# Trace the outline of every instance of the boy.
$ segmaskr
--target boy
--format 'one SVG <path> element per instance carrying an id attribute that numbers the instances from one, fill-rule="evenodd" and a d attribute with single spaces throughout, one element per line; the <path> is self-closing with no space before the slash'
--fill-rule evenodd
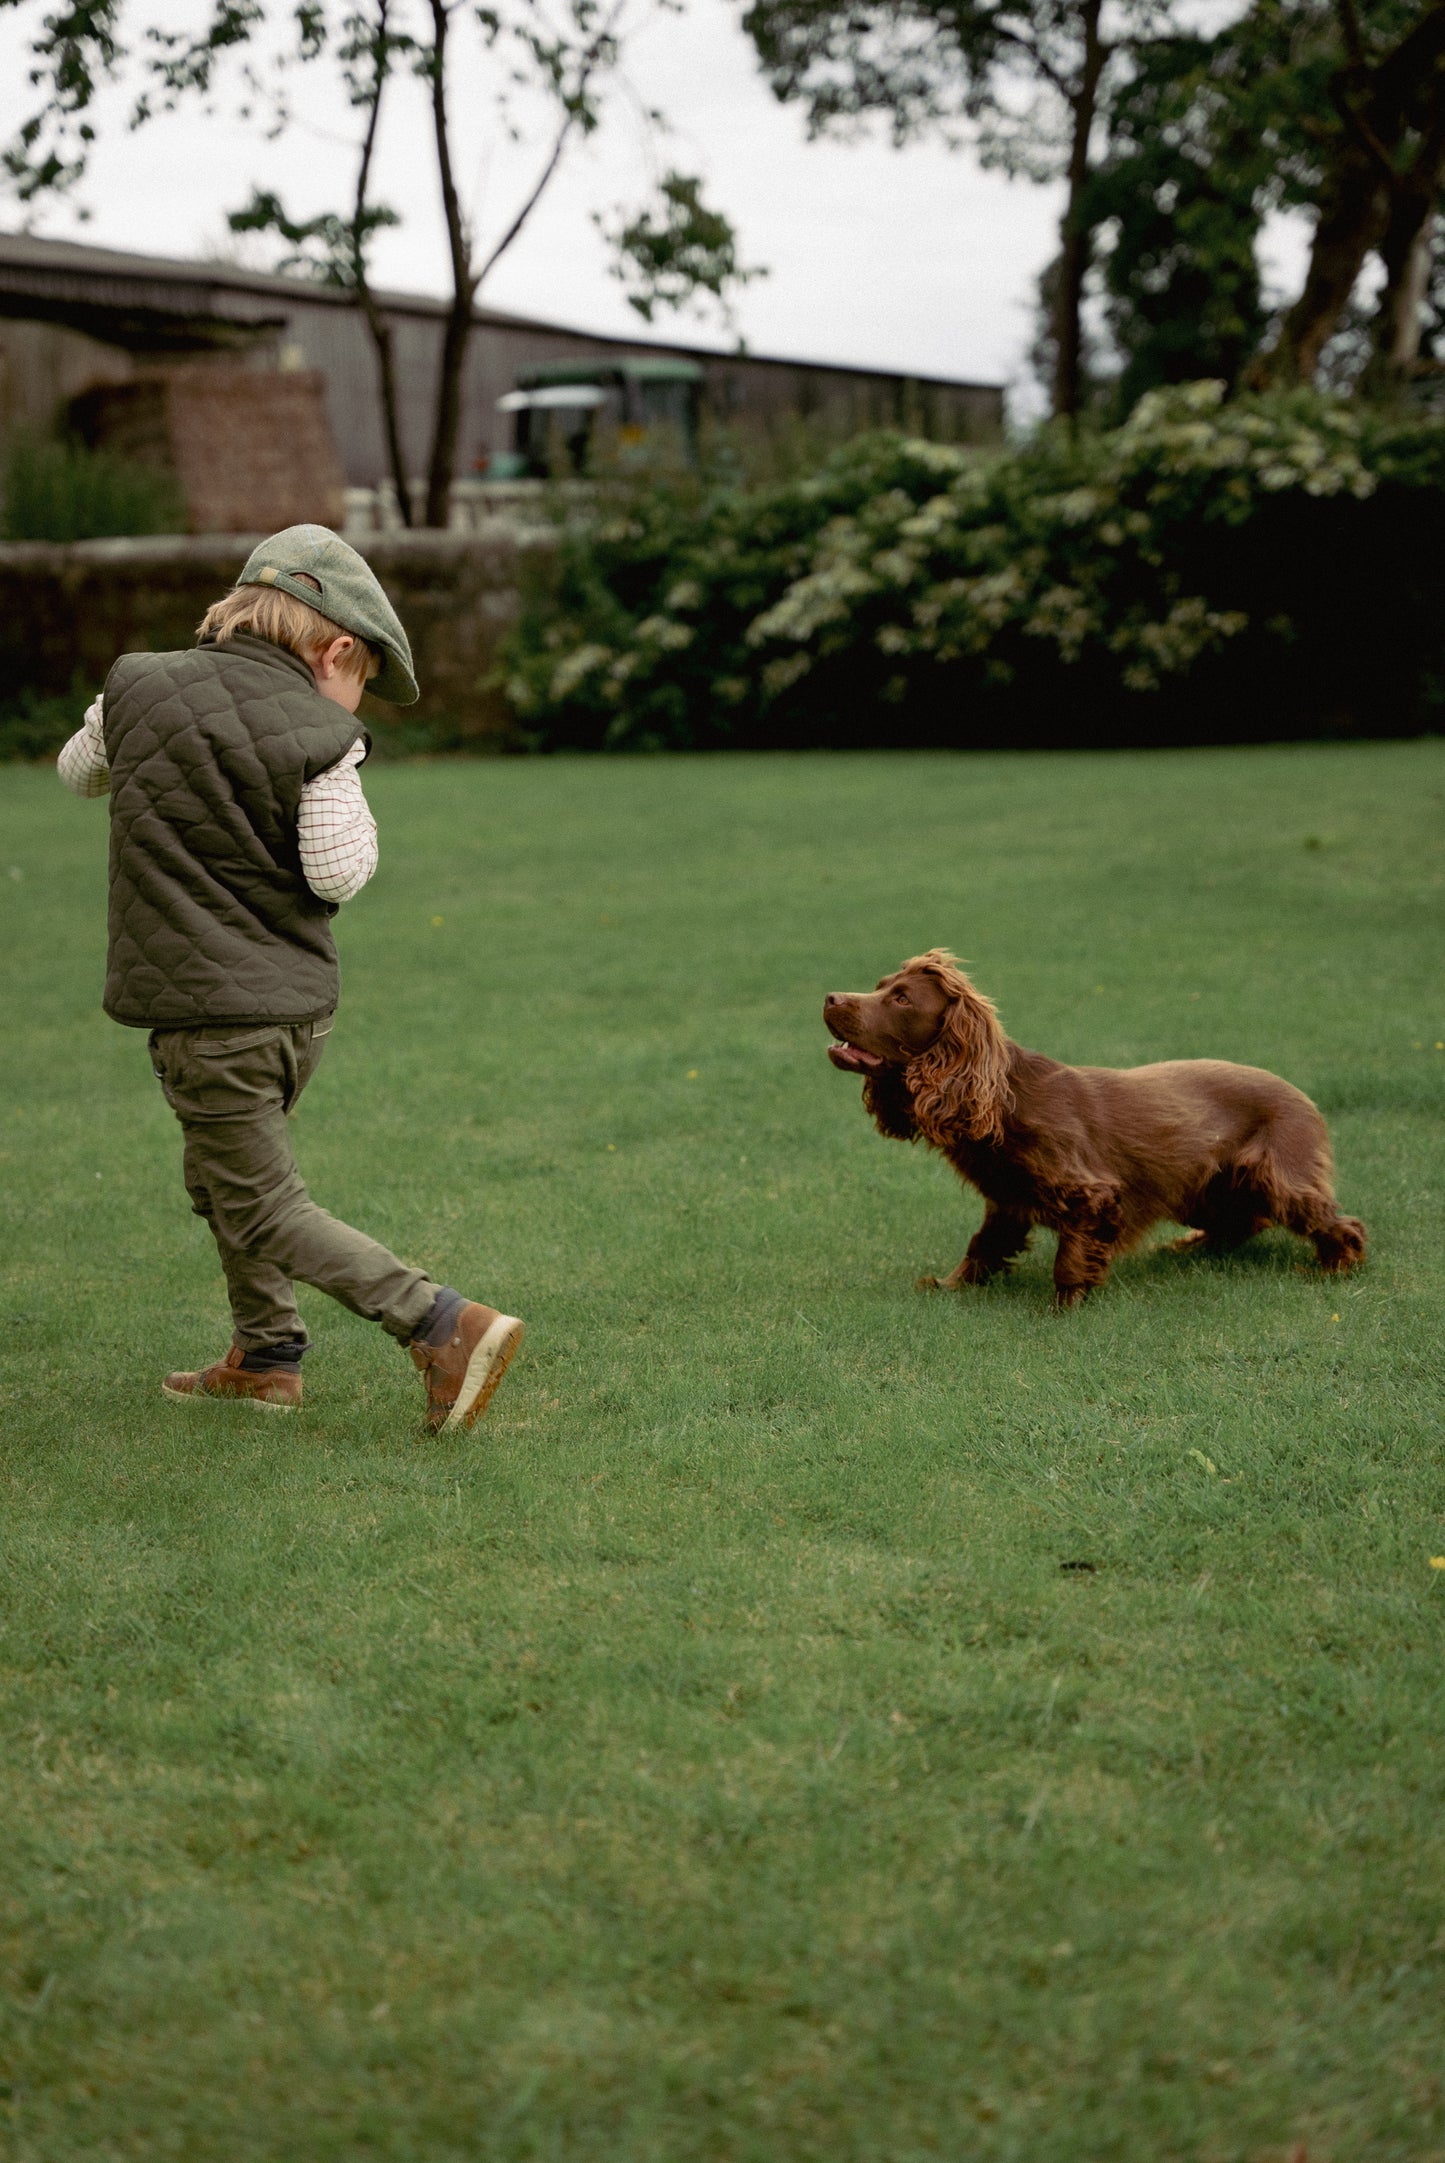
<path id="1" fill-rule="evenodd" d="M 311 1203 L 295 1163 L 285 1119 L 317 1066 L 337 1003 L 340 976 L 329 918 L 374 872 L 376 832 L 357 774 L 370 742 L 355 717 L 363 689 L 398 705 L 418 698 L 406 634 L 365 560 L 328 528 L 303 524 L 273 536 L 253 552 L 231 593 L 205 613 L 194 650 L 123 655 L 58 762 L 62 778 L 80 796 L 111 794 L 109 947 L 104 1009 L 119 1023 L 148 1029 L 153 1068 L 184 1132 L 184 1176 L 194 1210 L 211 1224 L 235 1321 L 232 1349 L 210 1368 L 168 1375 L 161 1388 L 168 1399 L 223 1398 L 278 1411 L 300 1404 L 306 1335 L 293 1298 L 293 1279 L 325 1291 L 405 1344 L 425 1380 L 427 1428 L 469 1426 L 486 1407 L 524 1332 L 520 1321 L 435 1282 Z"/>

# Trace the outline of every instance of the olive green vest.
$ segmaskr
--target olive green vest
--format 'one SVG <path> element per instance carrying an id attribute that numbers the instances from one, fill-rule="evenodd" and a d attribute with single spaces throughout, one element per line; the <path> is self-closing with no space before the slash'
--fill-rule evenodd
<path id="1" fill-rule="evenodd" d="M 112 668 L 103 693 L 103 727 L 111 774 L 109 951 L 103 1007 L 117 1022 L 145 1028 L 302 1022 L 330 1012 L 338 1002 L 339 972 L 330 919 L 336 907 L 312 894 L 301 873 L 296 824 L 303 785 L 336 763 L 363 732 L 357 720 L 319 694 L 307 663 L 270 641 L 240 633 L 223 645 L 208 642 L 188 651 L 126 654 Z"/>

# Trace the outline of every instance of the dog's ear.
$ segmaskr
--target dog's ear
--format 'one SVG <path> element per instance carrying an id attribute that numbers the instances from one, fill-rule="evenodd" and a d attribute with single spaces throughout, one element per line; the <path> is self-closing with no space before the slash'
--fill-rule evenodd
<path id="1" fill-rule="evenodd" d="M 951 955 L 935 949 L 912 966 L 927 968 L 951 995 L 940 1033 L 932 1046 L 911 1063 L 907 1071 L 916 1122 L 926 1138 L 944 1147 L 950 1135 L 985 1141 L 1002 1139 L 1003 1117 L 1011 1098 L 1007 1044 L 994 1007 L 966 978 Z"/>

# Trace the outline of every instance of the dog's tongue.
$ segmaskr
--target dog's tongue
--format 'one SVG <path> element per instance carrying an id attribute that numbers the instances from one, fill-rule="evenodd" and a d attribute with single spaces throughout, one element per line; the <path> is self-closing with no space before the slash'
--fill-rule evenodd
<path id="1" fill-rule="evenodd" d="M 843 1071 L 868 1075 L 877 1072 L 885 1064 L 881 1057 L 840 1042 L 832 1042 L 828 1048 L 828 1057 L 837 1068 Z"/>

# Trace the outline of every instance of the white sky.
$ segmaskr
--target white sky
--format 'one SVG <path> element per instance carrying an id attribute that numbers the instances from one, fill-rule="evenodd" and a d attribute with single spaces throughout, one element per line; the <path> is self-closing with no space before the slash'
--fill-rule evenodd
<path id="1" fill-rule="evenodd" d="M 807 141 L 800 109 L 780 106 L 768 91 L 738 24 L 738 0 L 689 0 L 680 16 L 649 11 L 649 0 L 634 0 L 637 29 L 598 134 L 576 148 L 526 232 L 486 286 L 484 302 L 584 327 L 647 336 L 611 277 L 591 213 L 636 206 L 667 167 L 703 174 L 708 195 L 738 228 L 744 261 L 767 265 L 770 275 L 741 294 L 737 316 L 750 347 L 767 352 L 1024 385 L 1037 276 L 1055 248 L 1059 191 L 983 171 L 971 155 L 928 141 L 894 152 L 878 133 L 855 142 Z M 224 219 L 259 183 L 280 194 L 294 217 L 346 206 L 353 181 L 355 118 L 318 68 L 295 78 L 307 110 L 276 142 L 234 118 L 234 97 L 222 97 L 210 119 L 194 109 L 128 133 L 124 91 L 108 93 L 91 176 L 75 203 L 50 207 L 29 222 L 36 231 L 146 252 L 183 255 L 233 248 Z M 377 193 L 403 215 L 402 228 L 377 236 L 373 271 L 379 285 L 440 293 L 448 276 L 425 107 L 419 85 L 395 84 L 383 123 Z M 455 99 L 457 164 L 484 242 L 503 225 L 535 165 L 537 140 L 515 147 L 498 138 L 479 69 L 462 79 Z M 17 81 L 35 1 L 0 19 L 0 80 Z M 1271 250 L 1292 284 L 1299 236 L 1284 235 Z M 661 107 L 672 131 L 659 139 L 641 122 L 640 107 Z M 707 338 L 699 327 L 660 317 L 656 335 Z M 175 21 L 199 20 L 199 0 L 172 0 Z M 0 205 L 5 224 L 19 223 L 18 210 Z"/>

